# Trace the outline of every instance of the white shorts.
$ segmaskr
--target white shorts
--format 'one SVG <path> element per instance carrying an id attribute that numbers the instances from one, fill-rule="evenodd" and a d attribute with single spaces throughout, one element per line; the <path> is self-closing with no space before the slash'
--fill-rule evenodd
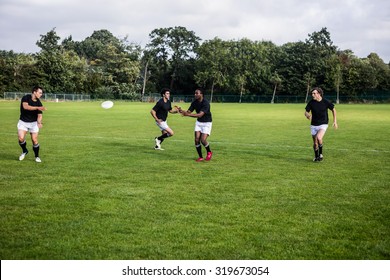
<path id="1" fill-rule="evenodd" d="M 328 127 L 328 124 L 324 124 L 322 125 L 316 126 L 312 125 L 310 126 L 311 130 L 311 135 L 313 136 L 318 135 L 316 134 L 320 131 L 318 130 L 322 130 L 326 131 Z"/>
<path id="2" fill-rule="evenodd" d="M 196 121 L 195 128 L 195 132 L 200 131 L 201 133 L 210 135 L 211 133 L 212 126 L 212 122 L 202 122 Z"/>
<path id="3" fill-rule="evenodd" d="M 38 133 L 39 131 L 38 123 L 36 121 L 34 122 L 25 122 L 21 120 L 19 120 L 17 126 L 18 130 L 29 131 L 27 132 L 34 133 Z"/>
<path id="4" fill-rule="evenodd" d="M 169 127 L 166 121 L 160 122 L 160 123 L 156 121 L 156 125 L 160 128 L 161 131 L 168 129 Z"/>

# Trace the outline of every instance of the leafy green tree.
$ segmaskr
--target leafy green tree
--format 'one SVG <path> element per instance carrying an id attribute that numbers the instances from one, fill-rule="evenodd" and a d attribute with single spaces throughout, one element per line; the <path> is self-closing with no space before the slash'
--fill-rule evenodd
<path id="1" fill-rule="evenodd" d="M 209 85 L 211 89 L 211 96 L 210 101 L 212 102 L 214 91 L 216 86 L 223 87 L 227 85 L 228 63 L 228 56 L 229 52 L 228 48 L 227 43 L 222 40 L 218 38 L 214 38 L 214 39 L 206 41 L 199 46 L 198 51 L 198 55 L 196 65 L 196 72 L 195 79 L 196 83 L 200 85 L 205 88 Z"/>
<path id="2" fill-rule="evenodd" d="M 280 54 L 276 62 L 276 68 L 279 74 L 282 78 L 284 82 L 282 88 L 281 93 L 285 95 L 300 95 L 304 92 L 307 92 L 308 83 L 311 84 L 310 63 L 311 58 L 308 44 L 301 42 L 296 42 L 294 43 L 287 43 L 281 46 Z"/>
<path id="3" fill-rule="evenodd" d="M 349 64 L 343 70 L 343 83 L 341 88 L 341 92 L 346 96 L 352 97 L 356 97 L 360 93 L 362 93 L 369 89 L 374 89 L 378 84 L 374 67 L 370 63 L 368 59 L 360 59 L 355 56 L 351 56 Z"/>
<path id="4" fill-rule="evenodd" d="M 140 46 L 128 42 L 128 38 L 120 39 L 116 38 L 112 33 L 107 30 L 98 30 L 81 42 L 74 42 L 71 37 L 66 38 L 62 43 L 63 48 L 77 53 L 80 58 L 79 64 L 77 64 L 78 71 L 84 70 L 83 80 L 85 85 L 85 90 L 92 93 L 94 97 L 101 98 L 120 98 L 131 99 L 136 98 L 139 94 L 140 86 L 138 82 L 140 73 L 139 63 L 141 50 Z"/>
<path id="5" fill-rule="evenodd" d="M 342 61 L 345 54 L 343 52 L 339 52 L 337 53 L 332 55 L 328 58 L 326 62 L 325 81 L 325 86 L 324 88 L 332 91 L 336 91 L 336 103 L 339 104 L 340 98 L 340 88 L 342 84 L 343 80 L 342 69 L 343 69 L 343 65 Z"/>
<path id="6" fill-rule="evenodd" d="M 306 102 L 308 94 L 311 89 L 313 83 L 320 86 L 324 87 L 325 85 L 327 66 L 332 57 L 332 56 L 336 54 L 337 47 L 333 45 L 330 34 L 325 27 L 318 31 L 308 35 L 308 39 L 306 39 L 306 43 L 309 46 L 308 51 L 309 61 L 308 65 L 309 69 L 305 76 L 307 83 L 307 87 Z M 337 71 L 337 64 L 336 69 Z"/>
<path id="7" fill-rule="evenodd" d="M 128 42 L 128 38 L 119 39 L 106 29 L 95 31 L 83 41 L 77 42 L 70 35 L 59 44 L 59 37 L 54 28 L 37 41 L 40 51 L 35 54 L 20 54 L 0 50 L 0 91 L 29 91 L 34 84 L 41 84 L 47 92 L 63 92 L 88 93 L 97 98 L 117 98 L 138 99 L 141 93 L 159 91 L 161 87 L 169 87 L 177 93 L 193 92 L 195 86 L 200 85 L 211 91 L 212 99 L 214 93 L 238 93 L 241 101 L 248 100 L 258 94 L 271 95 L 273 101 L 277 90 L 279 94 L 301 95 L 306 90 L 306 100 L 313 85 L 321 86 L 327 91 L 337 91 L 337 103 L 340 95 L 354 97 L 369 90 L 390 91 L 390 65 L 385 63 L 376 53 L 372 53 L 366 58 L 361 59 L 355 56 L 351 50 L 340 51 L 333 44 L 330 34 L 326 28 L 310 34 L 304 42 L 292 42 L 279 46 L 267 41 L 252 41 L 248 39 L 224 41 L 216 37 L 201 44 L 195 33 L 181 26 L 155 29 L 149 35 L 151 40 L 144 49 L 137 45 Z"/>
<path id="8" fill-rule="evenodd" d="M 277 87 L 281 84 L 282 80 L 280 76 L 279 76 L 277 72 L 273 72 L 275 73 L 271 76 L 271 82 L 273 83 L 274 87 L 273 93 L 271 101 L 272 105 L 274 103 L 275 95 L 276 95 Z"/>
<path id="9" fill-rule="evenodd" d="M 149 68 L 151 72 L 152 78 L 159 87 L 169 86 L 173 90 L 179 91 L 188 90 L 194 83 L 193 78 L 194 74 L 195 60 L 194 60 L 200 39 L 193 31 L 188 31 L 185 27 L 177 26 L 179 27 L 174 27 L 154 29 L 149 35 L 150 41 L 146 46 L 148 55 L 151 59 L 149 60 Z M 165 82 L 169 79 L 169 83 Z"/>
<path id="10" fill-rule="evenodd" d="M 282 46 L 282 50 L 280 58 L 276 63 L 278 73 L 283 77 L 284 83 L 283 89 L 285 94 L 300 95 L 304 90 L 306 93 L 306 101 L 312 85 L 324 86 L 326 82 L 327 63 L 329 60 L 336 52 L 337 47 L 333 45 L 333 43 L 330 38 L 330 34 L 325 27 L 318 32 L 313 32 L 305 42 L 300 42 L 288 43 Z"/>
<path id="11" fill-rule="evenodd" d="M 389 91 L 390 89 L 390 66 L 389 64 L 385 64 L 383 60 L 375 53 L 371 53 L 367 58 L 371 66 L 374 68 L 375 74 L 378 84 L 376 87 L 379 90 L 385 91 Z"/>
<path id="12" fill-rule="evenodd" d="M 77 55 L 75 51 L 62 51 L 62 55 L 65 61 L 65 69 L 67 78 L 64 82 L 64 86 L 67 92 L 75 93 L 80 94 L 84 93 L 88 94 L 89 92 L 87 91 L 85 86 L 87 82 L 88 65 L 86 59 Z"/>
<path id="13" fill-rule="evenodd" d="M 270 86 L 271 73 L 272 66 L 270 62 L 270 54 L 272 50 L 270 46 L 274 47 L 268 42 L 254 42 L 248 39 L 242 39 L 238 41 L 230 41 L 228 47 L 229 45 L 228 67 L 229 71 L 228 78 L 231 86 L 230 90 L 234 91 L 238 91 L 240 95 L 239 102 L 241 102 L 244 94 L 253 95 L 260 92 L 265 93 L 272 93 Z"/>
<path id="14" fill-rule="evenodd" d="M 66 68 L 67 64 L 62 48 L 58 42 L 60 38 L 55 31 L 55 29 L 53 29 L 44 35 L 41 35 L 41 39 L 37 42 L 37 46 L 41 48 L 41 50 L 37 56 L 37 64 L 36 66 L 39 72 L 43 74 L 41 76 L 42 78 L 40 84 L 44 87 L 47 92 L 67 92 L 66 85 L 69 81 L 70 77 L 68 76 L 68 72 Z"/>

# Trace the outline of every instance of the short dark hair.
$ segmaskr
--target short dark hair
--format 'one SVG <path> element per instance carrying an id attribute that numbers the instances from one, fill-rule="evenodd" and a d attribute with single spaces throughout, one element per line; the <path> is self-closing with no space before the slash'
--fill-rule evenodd
<path id="1" fill-rule="evenodd" d="M 164 92 L 168 92 L 166 91 L 170 92 L 170 89 L 168 88 L 164 88 L 160 91 L 160 95 L 162 96 L 166 93 Z"/>
<path id="2" fill-rule="evenodd" d="M 43 88 L 40 86 L 34 86 L 32 89 L 32 93 L 40 89 L 41 89 L 43 93 Z"/>
<path id="3" fill-rule="evenodd" d="M 323 95 L 323 91 L 320 87 L 316 87 L 314 88 L 313 88 L 311 92 L 316 91 L 320 94 L 321 98 Z"/>
<path id="4" fill-rule="evenodd" d="M 204 97 L 204 90 L 201 88 L 196 88 L 195 92 L 196 91 L 199 91 Z"/>

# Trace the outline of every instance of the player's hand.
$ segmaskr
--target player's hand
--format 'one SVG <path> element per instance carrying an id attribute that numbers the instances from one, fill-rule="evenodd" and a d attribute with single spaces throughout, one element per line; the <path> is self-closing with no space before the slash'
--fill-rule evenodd
<path id="1" fill-rule="evenodd" d="M 39 109 L 37 110 L 43 111 L 47 110 L 46 107 L 42 106 L 41 106 L 37 108 Z"/>
<path id="2" fill-rule="evenodd" d="M 338 129 L 338 125 L 335 121 L 333 124 L 334 129 Z"/>

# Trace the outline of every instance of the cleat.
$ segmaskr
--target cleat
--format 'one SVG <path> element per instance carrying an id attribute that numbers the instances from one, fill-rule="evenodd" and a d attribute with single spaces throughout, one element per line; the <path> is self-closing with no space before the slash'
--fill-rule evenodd
<path id="1" fill-rule="evenodd" d="M 28 154 L 28 150 L 27 152 L 24 153 L 24 151 L 19 157 L 19 161 L 25 160 L 24 159 L 27 154 Z"/>
<path id="2" fill-rule="evenodd" d="M 313 160 L 313 162 L 317 162 L 321 161 L 320 157 L 315 157 Z"/>
<path id="3" fill-rule="evenodd" d="M 162 150 L 163 152 L 164 149 L 160 147 L 155 146 L 154 149 L 157 150 Z"/>
<path id="4" fill-rule="evenodd" d="M 42 162 L 40 158 L 38 157 L 36 157 L 35 160 L 37 163 L 41 163 Z"/>
<path id="5" fill-rule="evenodd" d="M 161 149 L 161 142 L 156 136 L 155 141 L 155 145 L 156 143 L 155 147 L 156 151 L 157 149 Z"/>
<path id="6" fill-rule="evenodd" d="M 212 157 L 212 152 L 208 152 L 205 160 L 208 161 L 210 161 Z"/>
<path id="7" fill-rule="evenodd" d="M 196 161 L 196 162 L 200 162 L 204 161 L 204 158 L 203 157 L 199 157 Z"/>
<path id="8" fill-rule="evenodd" d="M 323 155 L 321 153 L 318 159 L 320 160 L 318 161 L 321 161 L 323 160 Z"/>

